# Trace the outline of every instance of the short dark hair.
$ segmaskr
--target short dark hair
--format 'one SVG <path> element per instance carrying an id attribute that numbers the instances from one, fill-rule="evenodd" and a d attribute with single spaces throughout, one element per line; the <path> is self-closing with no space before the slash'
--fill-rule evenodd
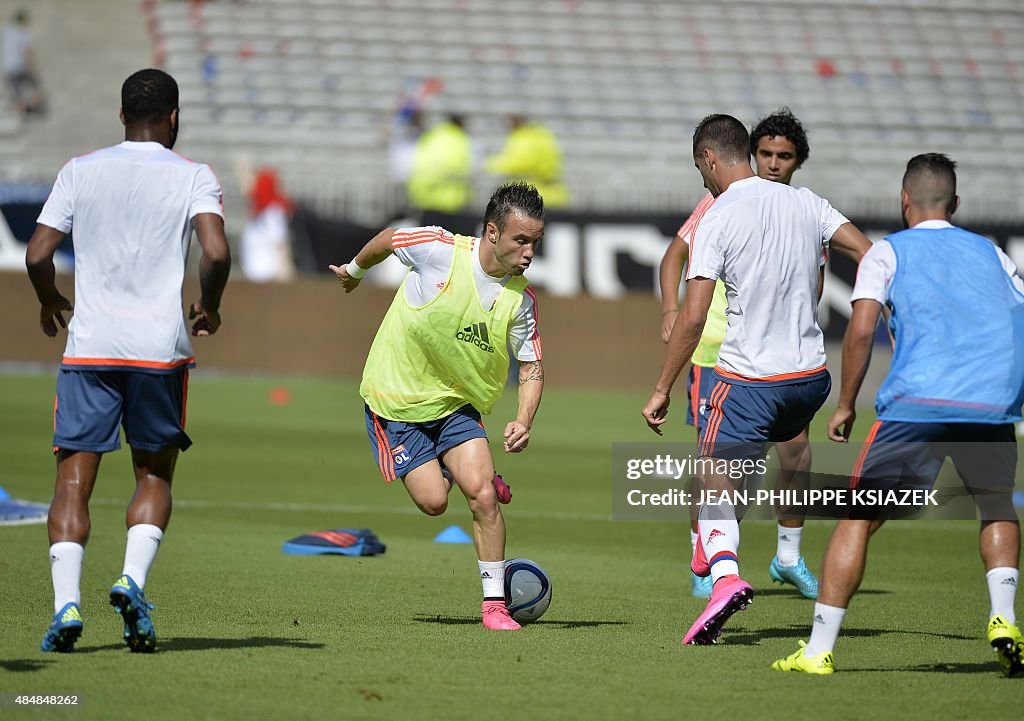
<path id="1" fill-rule="evenodd" d="M 706 148 L 710 148 L 720 155 L 725 159 L 734 160 L 749 159 L 749 135 L 745 127 L 739 120 L 732 116 L 723 114 L 713 114 L 704 118 L 695 129 L 693 137 L 693 153 L 695 157 Z"/>
<path id="2" fill-rule="evenodd" d="M 162 121 L 179 106 L 179 92 L 177 83 L 169 74 L 157 69 L 145 69 L 136 72 L 126 79 L 121 88 L 121 107 L 127 124 L 152 124 Z"/>
<path id="3" fill-rule="evenodd" d="M 751 132 L 749 150 L 751 155 L 756 155 L 757 145 L 762 137 L 783 137 L 789 140 L 795 148 L 798 168 L 809 158 L 809 144 L 805 130 L 801 122 L 796 118 L 788 107 L 783 107 L 775 112 L 762 118 L 755 126 Z"/>
<path id="4" fill-rule="evenodd" d="M 955 204 L 956 193 L 956 171 L 957 163 L 947 155 L 939 153 L 927 153 L 917 155 L 910 159 L 903 177 L 902 186 L 909 196 L 912 204 L 923 207 L 948 206 Z"/>
<path id="5" fill-rule="evenodd" d="M 544 220 L 544 201 L 537 189 L 532 185 L 523 181 L 512 181 L 504 184 L 494 191 L 486 208 L 483 222 L 485 226 L 489 222 L 494 222 L 499 231 L 503 231 L 507 219 L 512 212 L 519 211 L 529 218 L 536 220 Z"/>

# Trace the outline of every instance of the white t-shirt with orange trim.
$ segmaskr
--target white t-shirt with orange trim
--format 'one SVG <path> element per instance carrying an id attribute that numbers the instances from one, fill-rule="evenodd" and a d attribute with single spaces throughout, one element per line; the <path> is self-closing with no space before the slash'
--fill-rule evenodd
<path id="1" fill-rule="evenodd" d="M 691 241 L 687 280 L 697 277 L 724 280 L 727 298 L 727 329 L 716 368 L 726 374 L 748 380 L 785 381 L 822 371 L 826 363 L 823 336 L 816 317 L 819 270 L 832 235 L 848 220 L 825 200 L 805 188 L 796 188 L 755 177 L 733 182 L 704 213 Z"/>
<path id="2" fill-rule="evenodd" d="M 406 301 L 413 306 L 422 306 L 435 299 L 448 279 L 454 257 L 454 236 L 439 226 L 397 229 L 391 241 L 396 257 L 411 270 L 405 285 Z M 509 327 L 509 343 L 513 356 L 523 363 L 542 359 L 541 341 L 539 336 L 537 298 L 532 288 L 525 289 L 523 300 Z M 480 239 L 473 239 L 473 269 L 478 293 L 482 304 L 486 307 L 492 306 L 511 277 L 496 278 L 483 271 L 479 258 Z"/>
<path id="3" fill-rule="evenodd" d="M 37 222 L 65 233 L 73 231 L 75 262 L 75 310 L 69 325 L 63 367 L 99 369 L 129 368 L 159 372 L 194 364 L 193 352 L 183 311 L 182 286 L 192 232 L 191 222 L 197 214 L 212 213 L 223 217 L 220 185 L 208 166 L 185 159 L 156 142 L 125 142 L 70 160 L 60 172 Z"/>

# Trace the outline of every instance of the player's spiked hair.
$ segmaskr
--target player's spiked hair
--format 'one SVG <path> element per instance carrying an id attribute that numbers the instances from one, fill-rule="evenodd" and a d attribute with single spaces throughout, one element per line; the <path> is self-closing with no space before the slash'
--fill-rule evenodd
<path id="1" fill-rule="evenodd" d="M 696 158 L 706 147 L 712 149 L 724 159 L 733 160 L 743 160 L 749 158 L 749 135 L 745 127 L 739 120 L 732 116 L 723 114 L 715 114 L 705 117 L 696 127 L 693 137 L 693 153 Z"/>
<path id="2" fill-rule="evenodd" d="M 522 181 L 511 181 L 500 186 L 492 195 L 486 208 L 483 222 L 485 226 L 489 222 L 494 222 L 499 231 L 503 231 L 508 217 L 512 212 L 518 210 L 531 219 L 544 220 L 544 207 L 543 198 L 534 186 Z"/>
<path id="3" fill-rule="evenodd" d="M 801 122 L 796 118 L 788 107 L 783 107 L 775 112 L 762 118 L 755 126 L 751 132 L 749 150 L 751 155 L 755 155 L 759 140 L 763 137 L 784 137 L 792 143 L 796 152 L 798 169 L 809 157 L 810 152 L 806 132 Z"/>
<path id="4" fill-rule="evenodd" d="M 121 106 L 126 123 L 144 125 L 158 122 L 164 119 L 174 110 L 178 108 L 179 92 L 177 83 L 169 74 L 157 69 L 143 69 L 129 76 L 122 85 L 121 94 Z"/>
<path id="5" fill-rule="evenodd" d="M 955 208 L 956 200 L 956 171 L 957 163 L 947 155 L 939 153 L 926 153 L 917 155 L 910 159 L 903 177 L 902 185 L 915 205 L 926 206 L 950 206 Z"/>

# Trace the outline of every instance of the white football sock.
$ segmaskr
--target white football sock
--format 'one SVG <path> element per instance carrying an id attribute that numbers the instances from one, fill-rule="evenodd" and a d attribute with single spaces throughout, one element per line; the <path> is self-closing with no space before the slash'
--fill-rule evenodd
<path id="1" fill-rule="evenodd" d="M 504 599 L 504 575 L 505 561 L 486 562 L 478 560 L 478 564 L 483 590 L 483 595 L 485 599 Z"/>
<path id="2" fill-rule="evenodd" d="M 815 603 L 811 636 L 804 650 L 804 655 L 809 658 L 824 652 L 833 650 L 837 638 L 847 609 L 834 607 L 820 603 Z"/>
<path id="3" fill-rule="evenodd" d="M 155 558 L 163 536 L 163 532 L 158 526 L 147 524 L 139 524 L 128 528 L 124 566 L 122 573 L 132 578 L 140 589 L 144 589 L 149 570 Z"/>
<path id="4" fill-rule="evenodd" d="M 803 527 L 795 528 L 789 528 L 779 525 L 777 528 L 778 537 L 777 544 L 777 556 L 779 560 L 779 565 L 786 567 L 796 566 L 800 558 L 800 550 Z"/>
<path id="5" fill-rule="evenodd" d="M 1001 616 L 1012 624 L 1016 623 L 1014 608 L 1016 590 L 1019 583 L 1019 569 L 1010 567 L 998 567 L 990 570 L 985 574 L 991 602 L 990 616 Z"/>
<path id="6" fill-rule="evenodd" d="M 712 520 L 702 517 L 699 521 L 699 532 L 706 557 L 710 565 L 712 581 L 716 582 L 722 577 L 728 575 L 738 575 L 738 561 L 739 529 L 733 509 L 723 504 L 708 514 L 702 509 L 702 516 L 713 514 L 716 518 L 725 515 L 733 520 Z"/>
<path id="7" fill-rule="evenodd" d="M 68 603 L 81 604 L 80 583 L 84 554 L 84 547 L 78 543 L 62 541 L 51 545 L 49 551 L 51 566 L 51 574 L 54 593 L 54 609 L 55 613 Z"/>

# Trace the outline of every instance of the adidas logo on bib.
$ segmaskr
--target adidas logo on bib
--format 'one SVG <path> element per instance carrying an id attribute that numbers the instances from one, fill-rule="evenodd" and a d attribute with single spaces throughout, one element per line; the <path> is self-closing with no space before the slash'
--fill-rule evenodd
<path id="1" fill-rule="evenodd" d="M 482 322 L 472 324 L 456 332 L 455 337 L 457 340 L 473 344 L 485 352 L 491 353 L 495 352 L 494 346 L 490 344 L 489 334 L 486 323 Z"/>

